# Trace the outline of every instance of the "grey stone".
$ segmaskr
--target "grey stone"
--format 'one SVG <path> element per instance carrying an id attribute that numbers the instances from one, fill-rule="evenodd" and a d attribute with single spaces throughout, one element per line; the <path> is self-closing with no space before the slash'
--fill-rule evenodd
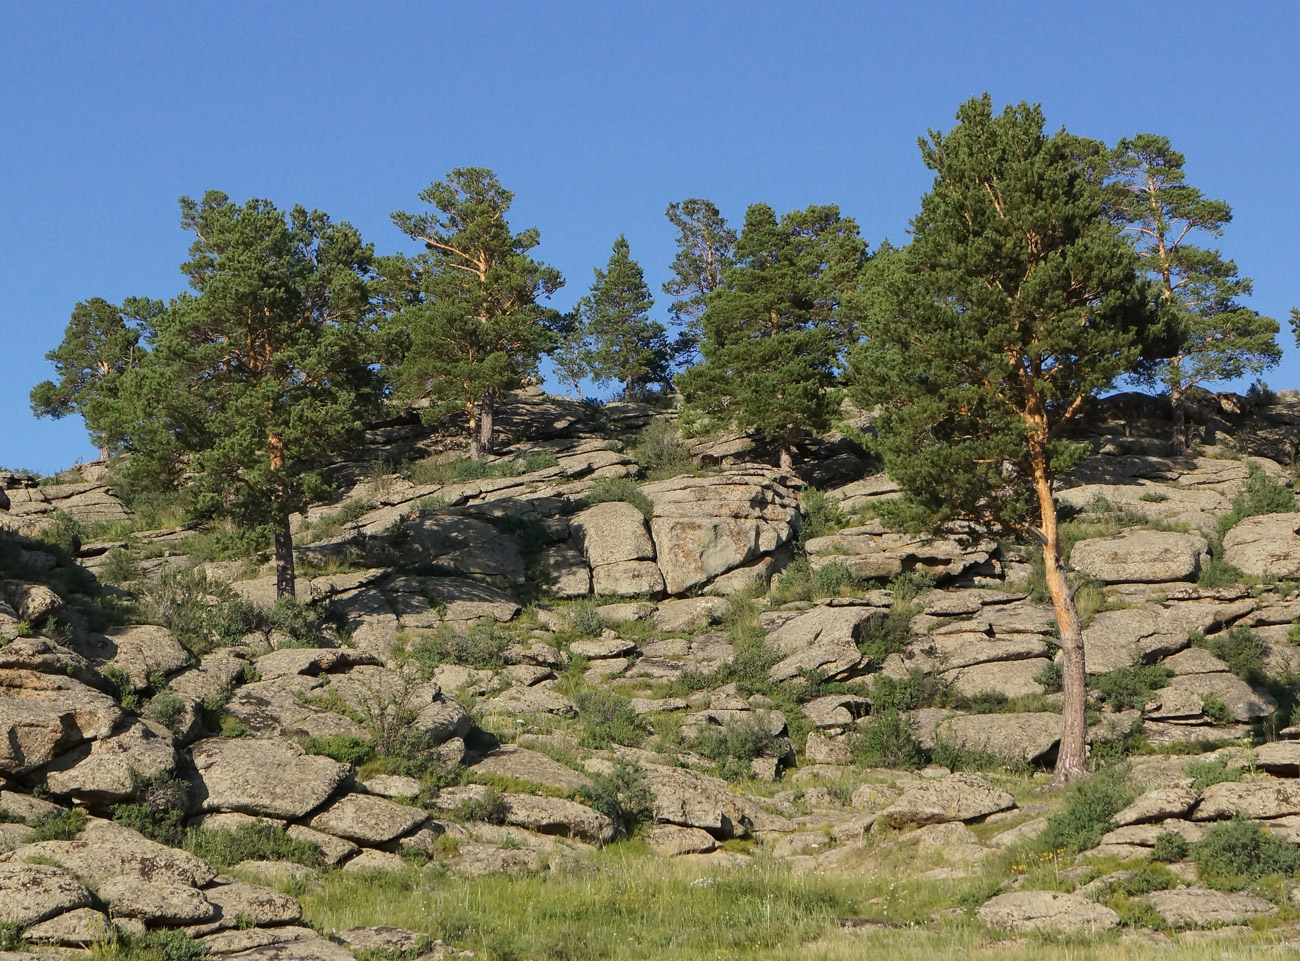
<path id="1" fill-rule="evenodd" d="M 337 799 L 311 818 L 309 825 L 312 829 L 343 838 L 364 846 L 376 846 L 410 833 L 425 823 L 427 819 L 422 809 L 399 804 L 372 795 L 349 794 Z"/>
<path id="2" fill-rule="evenodd" d="M 91 895 L 72 873 L 62 867 L 11 862 L 0 864 L 0 923 L 15 924 L 24 928 L 72 910 L 88 906 L 92 903 Z"/>
<path id="3" fill-rule="evenodd" d="M 976 775 L 958 772 L 934 781 L 924 782 L 909 788 L 891 805 L 880 814 L 880 820 L 894 828 L 911 824 L 923 825 L 957 821 L 965 822 L 980 819 L 998 811 L 1008 810 L 1016 805 L 1012 795 L 995 787 Z"/>
<path id="4" fill-rule="evenodd" d="M 990 755 L 1010 761 L 1032 763 L 1048 756 L 1059 743 L 1062 721 L 1059 715 L 1043 713 L 957 715 L 944 720 L 936 727 L 935 739 L 957 748 Z"/>
<path id="5" fill-rule="evenodd" d="M 993 927 L 1012 931 L 1062 933 L 1084 932 L 1093 933 L 1118 927 L 1120 919 L 1115 911 L 1079 896 L 1057 891 L 1014 891 L 994 896 L 976 912 L 981 921 Z"/>
<path id="6" fill-rule="evenodd" d="M 339 788 L 350 774 L 350 767 L 325 757 L 307 755 L 296 743 L 279 739 L 233 739 L 213 738 L 192 745 L 191 756 L 196 772 L 195 799 L 198 811 L 235 811 L 254 815 L 298 820 L 317 808 Z"/>
<path id="7" fill-rule="evenodd" d="M 1204 558 L 1208 557 L 1206 540 L 1199 535 L 1162 531 L 1133 530 L 1108 537 L 1087 539 L 1076 544 L 1071 553 L 1070 564 L 1076 569 L 1105 583 L 1141 582 L 1156 583 L 1195 579 Z"/>
<path id="8" fill-rule="evenodd" d="M 1180 888 L 1150 893 L 1145 898 L 1168 923 L 1177 926 L 1196 925 L 1235 924 L 1273 913 L 1277 910 L 1271 903 L 1253 895 L 1221 892 L 1197 888 Z"/>
<path id="9" fill-rule="evenodd" d="M 1224 561 L 1245 572 L 1257 576 L 1274 576 L 1284 579 L 1300 578 L 1300 513 L 1273 513 L 1244 518 L 1223 536 Z"/>

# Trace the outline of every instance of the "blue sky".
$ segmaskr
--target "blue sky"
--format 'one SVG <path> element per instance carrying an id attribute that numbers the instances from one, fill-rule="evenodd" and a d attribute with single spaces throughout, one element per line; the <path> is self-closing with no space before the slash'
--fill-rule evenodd
<path id="1" fill-rule="evenodd" d="M 416 193 L 454 166 L 488 165 L 516 195 L 512 224 L 541 228 L 540 255 L 563 270 L 569 284 L 553 301 L 564 308 L 584 292 L 621 232 L 657 293 L 674 250 L 665 205 L 688 196 L 709 196 L 737 223 L 748 203 L 764 201 L 781 210 L 833 202 L 858 221 L 872 248 L 885 235 L 900 241 L 929 181 L 915 143 L 927 128 L 948 129 L 958 103 L 988 89 L 997 102 L 1041 101 L 1050 125 L 1110 142 L 1142 130 L 1165 134 L 1188 156 L 1189 181 L 1233 205 L 1236 218 L 1219 245 L 1257 283 L 1253 306 L 1282 320 L 1300 299 L 1296 244 L 1300 4 L 1182 2 L 1140 12 L 1128 3 L 608 2 L 228 2 L 200 5 L 137 0 L 132 3 L 6 3 L 0 55 L 0 465 L 51 471 L 94 456 L 78 419 L 36 421 L 29 413 L 27 391 L 51 372 L 42 355 L 59 341 L 73 304 L 88 297 L 173 296 L 184 287 L 178 270 L 189 241 L 179 226 L 177 197 L 210 189 L 318 208 L 354 223 L 381 253 L 406 248 L 388 213 L 417 206 Z M 1300 357 L 1284 322 L 1285 362 L 1266 377 L 1275 388 L 1300 387 Z"/>

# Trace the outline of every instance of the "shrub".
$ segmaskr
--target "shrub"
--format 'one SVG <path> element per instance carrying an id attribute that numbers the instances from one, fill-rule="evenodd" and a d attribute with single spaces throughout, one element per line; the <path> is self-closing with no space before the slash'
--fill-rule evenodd
<path id="1" fill-rule="evenodd" d="M 914 668 L 904 678 L 896 678 L 883 674 L 876 674 L 873 680 L 869 700 L 874 711 L 893 709 L 903 711 L 922 707 L 947 706 L 953 701 L 951 686 L 936 673 Z"/>
<path id="2" fill-rule="evenodd" d="M 311 607 L 292 597 L 278 597 L 271 609 L 264 616 L 265 625 L 267 629 L 287 634 L 294 639 L 294 645 L 280 644 L 281 648 L 291 646 L 313 648 L 323 646 L 324 640 L 320 628 L 320 620 L 317 614 Z"/>
<path id="3" fill-rule="evenodd" d="M 652 516 L 653 507 L 650 501 L 640 489 L 634 480 L 627 478 L 602 477 L 597 479 L 582 500 L 585 507 L 605 502 L 626 502 L 636 507 L 648 518 Z"/>
<path id="4" fill-rule="evenodd" d="M 610 774 L 591 774 L 592 786 L 583 790 L 583 798 L 589 806 L 612 819 L 623 837 L 631 836 L 639 826 L 653 821 L 655 799 L 647 783 L 644 769 L 640 765 L 618 761 Z"/>
<path id="5" fill-rule="evenodd" d="M 87 819 L 86 811 L 79 809 L 72 809 L 41 816 L 30 821 L 28 825 L 35 830 L 23 843 L 37 843 L 43 841 L 65 841 L 73 839 L 85 826 Z"/>
<path id="6" fill-rule="evenodd" d="M 516 461 L 516 463 L 521 473 L 530 473 L 558 466 L 558 458 L 554 452 L 545 450 L 528 452 Z"/>
<path id="7" fill-rule="evenodd" d="M 147 715 L 165 727 L 173 734 L 179 736 L 184 732 L 185 703 L 181 698 L 169 690 L 164 688 L 153 696 L 144 707 Z"/>
<path id="8" fill-rule="evenodd" d="M 1204 713 L 1208 719 L 1217 724 L 1228 724 L 1233 722 L 1237 719 L 1224 701 L 1217 697 L 1203 694 L 1201 698 Z"/>
<path id="9" fill-rule="evenodd" d="M 1190 843 L 1178 833 L 1166 832 L 1158 836 L 1152 850 L 1151 859 L 1159 862 L 1172 863 L 1181 861 L 1186 859 L 1190 851 Z"/>
<path id="10" fill-rule="evenodd" d="M 574 698 L 582 725 L 582 731 L 579 742 L 581 746 L 602 751 L 616 744 L 637 747 L 643 742 L 648 733 L 645 723 L 632 709 L 629 701 L 615 692 L 602 688 L 593 688 L 577 693 Z"/>
<path id="11" fill-rule="evenodd" d="M 1191 858 L 1196 864 L 1200 878 L 1211 886 L 1235 889 L 1271 873 L 1290 877 L 1300 870 L 1300 847 L 1275 837 L 1256 823 L 1246 820 L 1234 820 L 1210 825 L 1201 840 L 1191 845 Z"/>
<path id="12" fill-rule="evenodd" d="M 512 644 L 512 638 L 492 623 L 474 625 L 468 632 L 458 632 L 448 625 L 441 626 L 434 635 L 424 637 L 407 649 L 404 656 L 413 660 L 427 676 L 439 664 L 447 663 L 482 669 L 499 670 L 505 666 L 504 652 Z"/>
<path id="13" fill-rule="evenodd" d="M 839 502 L 830 498 L 822 491 L 815 488 L 808 488 L 803 494 L 803 518 L 800 533 L 800 540 L 805 541 L 824 536 L 842 528 L 847 524 L 847 518 Z"/>
<path id="14" fill-rule="evenodd" d="M 375 752 L 374 744 L 370 740 L 343 735 L 328 735 L 326 736 L 311 736 L 300 738 L 298 744 L 309 754 L 324 756 L 340 762 L 357 767 L 373 759 Z"/>
<path id="15" fill-rule="evenodd" d="M 1005 693 L 990 691 L 981 691 L 970 696 L 969 700 L 971 713 L 980 714 L 1004 713 L 1008 710 L 1010 699 Z"/>
<path id="16" fill-rule="evenodd" d="M 1246 582 L 1251 578 L 1238 568 L 1215 556 L 1202 566 L 1199 572 L 1197 582 L 1198 586 L 1211 589 L 1226 587 Z"/>
<path id="17" fill-rule="evenodd" d="M 651 478 L 658 480 L 693 472 L 696 466 L 687 445 L 673 423 L 663 418 L 655 418 L 640 433 L 637 440 L 635 451 L 638 460 Z"/>
<path id="18" fill-rule="evenodd" d="M 96 573 L 101 582 L 117 585 L 125 585 L 139 580 L 143 575 L 142 568 L 134 552 L 127 548 L 117 547 L 108 551 L 101 566 L 97 569 Z"/>
<path id="19" fill-rule="evenodd" d="M 313 866 L 321 864 L 321 851 L 317 844 L 291 837 L 278 827 L 258 821 L 233 830 L 221 829 L 191 828 L 186 832 L 183 845 L 186 850 L 218 867 L 225 867 L 247 860 L 268 860 L 287 861 Z"/>
<path id="20" fill-rule="evenodd" d="M 1192 787 L 1196 790 L 1202 790 L 1215 784 L 1229 782 L 1239 782 L 1242 778 L 1242 770 L 1237 767 L 1229 767 L 1225 759 L 1221 758 L 1192 761 L 1184 766 L 1184 773 L 1193 779 Z"/>
<path id="21" fill-rule="evenodd" d="M 916 568 L 899 574 L 888 582 L 887 587 L 893 594 L 893 603 L 896 607 L 909 605 L 919 597 L 934 589 L 936 581 L 934 575 L 925 570 Z"/>
<path id="22" fill-rule="evenodd" d="M 1138 497 L 1140 501 L 1152 503 L 1160 503 L 1169 500 L 1169 495 L 1161 491 L 1146 491 Z"/>
<path id="23" fill-rule="evenodd" d="M 874 617 L 867 621 L 861 630 L 857 642 L 859 650 L 876 665 L 880 665 L 889 654 L 903 652 L 912 636 L 910 626 L 912 617 L 915 612 L 911 606 L 900 602 L 896 598 L 894 604 L 886 614 L 881 617 Z"/>
<path id="24" fill-rule="evenodd" d="M 461 821 L 475 821 L 498 825 L 504 824 L 509 813 L 508 804 L 501 792 L 494 787 L 488 787 L 481 795 L 463 800 L 456 807 L 452 813 L 453 817 Z"/>
<path id="25" fill-rule="evenodd" d="M 739 779 L 751 776 L 750 764 L 754 759 L 776 755 L 780 739 L 769 731 L 762 718 L 753 714 L 742 717 L 729 719 L 724 725 L 708 725 L 698 732 L 690 746 L 694 750 L 717 763 L 720 775 L 729 779 Z"/>
<path id="26" fill-rule="evenodd" d="M 28 945 L 27 941 L 22 937 L 21 928 L 16 922 L 0 923 L 0 952 L 26 952 Z"/>
<path id="27" fill-rule="evenodd" d="M 1094 847 L 1099 844 L 1103 835 L 1113 827 L 1112 817 L 1130 803 L 1135 795 L 1123 780 L 1125 771 L 1116 767 L 1102 770 L 1083 780 L 1074 783 L 1068 791 L 1065 809 L 1049 818 L 1046 827 L 1039 837 L 1038 844 L 1042 850 L 1075 853 Z"/>
<path id="28" fill-rule="evenodd" d="M 609 624 L 598 612 L 599 605 L 591 600 L 579 600 L 571 605 L 566 612 L 566 618 L 569 628 L 583 637 L 597 637 Z"/>
<path id="29" fill-rule="evenodd" d="M 1269 646 L 1261 637 L 1249 628 L 1238 625 L 1225 632 L 1207 637 L 1200 635 L 1194 641 L 1225 662 L 1233 673 L 1250 683 L 1260 683 L 1266 676 L 1264 661 Z"/>
<path id="30" fill-rule="evenodd" d="M 873 704 L 876 708 L 866 726 L 849 737 L 849 744 L 855 763 L 871 767 L 881 767 L 908 770 L 919 769 L 924 763 L 924 754 L 916 738 L 914 725 L 906 714 L 894 708 L 882 708 Z"/>
<path id="31" fill-rule="evenodd" d="M 257 618 L 252 605 L 245 601 L 225 582 L 208 578 L 201 568 L 180 572 L 166 571 L 149 590 L 147 597 L 158 623 L 167 628 L 192 655 L 201 656 L 218 647 L 236 644 L 257 626 Z"/>
<path id="32" fill-rule="evenodd" d="M 1035 676 L 1034 680 L 1041 685 L 1046 693 L 1056 693 L 1061 691 L 1063 686 L 1063 674 L 1061 662 L 1052 661 Z"/>
<path id="33" fill-rule="evenodd" d="M 1134 709 L 1141 710 L 1151 699 L 1156 691 L 1167 685 L 1170 672 L 1164 667 L 1140 665 L 1120 668 L 1091 679 L 1090 684 L 1098 699 L 1120 711 Z"/>
<path id="34" fill-rule="evenodd" d="M 1221 537 L 1244 518 L 1272 513 L 1285 513 L 1296 511 L 1296 499 L 1291 490 L 1269 477 L 1255 462 L 1248 464 L 1248 478 L 1233 500 L 1231 511 L 1219 519 L 1219 534 Z"/>

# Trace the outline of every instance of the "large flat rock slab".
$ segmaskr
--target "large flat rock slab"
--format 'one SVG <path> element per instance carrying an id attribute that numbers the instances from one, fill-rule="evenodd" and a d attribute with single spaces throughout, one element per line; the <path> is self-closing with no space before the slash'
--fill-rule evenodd
<path id="1" fill-rule="evenodd" d="M 1063 933 L 1084 932 L 1093 933 L 1112 929 L 1119 925 L 1119 916 L 1115 911 L 1077 895 L 1053 891 L 1013 891 L 993 897 L 977 911 L 979 919 L 992 927 L 1010 931 Z"/>
<path id="2" fill-rule="evenodd" d="M 65 868 L 41 864 L 13 863 L 0 863 L 0 924 L 15 924 L 23 928 L 78 908 L 89 906 L 93 900 L 89 891 Z"/>
<path id="3" fill-rule="evenodd" d="M 1175 532 L 1135 530 L 1108 537 L 1087 539 L 1077 543 L 1070 554 L 1070 564 L 1080 571 L 1105 583 L 1160 583 L 1195 579 L 1203 561 L 1209 558 L 1206 539 L 1200 535 Z"/>
<path id="4" fill-rule="evenodd" d="M 197 742 L 191 747 L 191 758 L 197 774 L 194 784 L 194 804 L 199 812 L 230 811 L 265 817 L 298 820 L 317 808 L 333 795 L 350 775 L 350 767 L 325 757 L 307 755 L 296 743 L 280 739 L 241 739 L 213 738 Z"/>
<path id="5" fill-rule="evenodd" d="M 996 787 L 977 775 L 966 773 L 955 773 L 934 781 L 923 782 L 907 789 L 898 799 L 880 814 L 879 819 L 890 827 L 920 826 L 950 822 L 964 822 L 978 820 L 997 812 L 1012 808 L 1016 805 L 1011 794 Z"/>
<path id="6" fill-rule="evenodd" d="M 936 741 L 961 749 L 992 756 L 1003 760 L 1030 763 L 1044 759 L 1053 752 L 1059 742 L 1062 724 L 1061 715 L 1046 713 L 959 715 L 941 721 L 934 732 Z"/>
<path id="7" fill-rule="evenodd" d="M 1274 576 L 1285 579 L 1300 577 L 1300 513 L 1276 513 L 1245 518 L 1228 531 L 1223 540 L 1224 560 L 1245 572 L 1260 577 Z"/>

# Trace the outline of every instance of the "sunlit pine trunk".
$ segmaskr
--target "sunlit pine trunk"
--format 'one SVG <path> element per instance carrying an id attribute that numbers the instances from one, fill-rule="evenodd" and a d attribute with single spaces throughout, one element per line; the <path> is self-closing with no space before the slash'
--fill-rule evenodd
<path id="1" fill-rule="evenodd" d="M 1033 481 L 1040 510 L 1045 578 L 1059 629 L 1062 655 L 1062 730 L 1053 783 L 1059 785 L 1087 775 L 1086 710 L 1087 686 L 1083 637 L 1077 609 L 1065 572 L 1056 507 L 1047 467 L 1046 437 L 1041 434 L 1030 441 Z"/>
<path id="2" fill-rule="evenodd" d="M 793 467 L 793 452 L 791 447 L 787 446 L 782 446 L 779 455 L 779 465 L 782 471 L 792 471 Z"/>
<path id="3" fill-rule="evenodd" d="M 1185 392 L 1180 377 L 1171 381 L 1170 390 L 1170 396 L 1172 411 L 1173 437 L 1176 453 L 1181 455 L 1186 453 L 1188 449 L 1188 443 L 1186 423 Z"/>
<path id="4" fill-rule="evenodd" d="M 274 548 L 276 567 L 276 590 L 277 598 L 296 596 L 296 572 L 289 515 L 280 502 L 273 504 L 274 520 Z M 274 472 L 282 471 L 285 463 L 282 439 L 276 435 L 269 435 L 268 440 L 271 467 Z"/>

